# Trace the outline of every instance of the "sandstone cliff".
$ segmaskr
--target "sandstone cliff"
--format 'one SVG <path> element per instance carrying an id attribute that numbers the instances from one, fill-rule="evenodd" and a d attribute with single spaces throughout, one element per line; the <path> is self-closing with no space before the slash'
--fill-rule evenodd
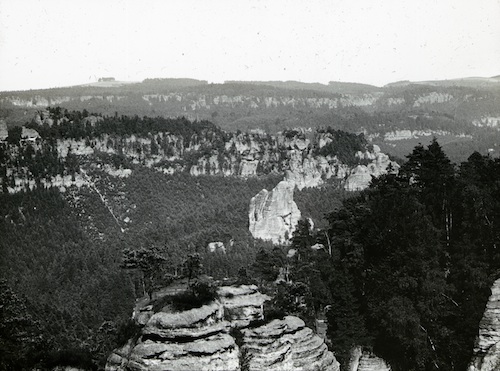
<path id="1" fill-rule="evenodd" d="M 114 351 L 109 357 L 106 366 L 106 371 L 145 370 L 190 370 L 236 371 L 263 370 L 339 370 L 339 365 L 332 353 L 328 351 L 322 339 L 305 326 L 303 320 L 290 316 L 258 326 L 253 326 L 254 320 L 263 320 L 263 302 L 270 298 L 258 292 L 256 286 L 241 286 L 219 288 L 220 299 L 198 308 L 180 312 L 173 312 L 166 307 L 155 313 L 151 312 L 151 306 L 144 309 L 141 315 L 135 315 L 136 322 L 142 325 L 140 333 L 136 339 L 130 339 L 126 345 Z"/>
<path id="2" fill-rule="evenodd" d="M 301 216 L 301 213 L 293 199 L 293 195 L 295 186 L 294 182 L 283 180 L 271 191 L 264 189 L 251 199 L 249 210 L 249 225 L 250 231 L 253 237 L 265 240 L 270 240 L 277 244 L 286 242 L 294 230 L 297 223 Z"/>
<path id="3" fill-rule="evenodd" d="M 281 320 L 274 320 L 267 324 L 256 328 L 244 329 L 242 350 L 246 358 L 246 369 L 250 371 L 258 371 L 263 370 L 276 371 L 309 370 L 339 370 L 339 365 L 332 353 L 328 351 L 323 339 L 313 333 L 311 329 L 307 328 L 301 319 L 292 316 L 288 316 Z"/>
<path id="4" fill-rule="evenodd" d="M 500 278 L 494 282 L 491 291 L 491 295 L 487 303 L 483 317 L 480 322 L 479 330 L 479 334 L 475 344 L 473 358 L 469 366 L 468 371 L 492 371 L 500 369 Z"/>
<path id="5" fill-rule="evenodd" d="M 286 243 L 291 236 L 302 214 L 293 200 L 294 188 L 302 189 L 306 187 L 317 187 L 332 178 L 344 182 L 344 188 L 349 191 L 359 191 L 368 187 L 373 177 L 379 176 L 386 173 L 390 164 L 395 172 L 400 166 L 396 163 L 391 161 L 387 155 L 381 152 L 379 147 L 375 145 L 371 151 L 359 151 L 354 155 L 359 161 L 367 165 L 358 165 L 352 169 L 347 165 L 340 162 L 336 157 L 319 155 L 313 156 L 307 149 L 310 143 L 305 140 L 288 140 L 285 147 L 290 148 L 287 153 L 288 162 L 284 180 L 271 191 L 264 189 L 251 199 L 249 209 L 249 229 L 253 237 L 271 241 L 276 244 Z M 318 145 L 320 149 L 328 144 L 331 139 L 326 135 L 320 135 L 318 139 Z"/>
<path id="6" fill-rule="evenodd" d="M 362 190 L 368 187 L 373 177 L 377 177 L 386 173 L 390 164 L 395 172 L 400 168 L 398 164 L 390 160 L 386 154 L 380 152 L 380 148 L 374 144 L 374 148 L 372 152 L 358 152 L 357 155 L 360 159 L 371 161 L 366 165 L 359 165 L 352 169 L 346 179 L 344 188 L 349 191 L 357 191 Z"/>

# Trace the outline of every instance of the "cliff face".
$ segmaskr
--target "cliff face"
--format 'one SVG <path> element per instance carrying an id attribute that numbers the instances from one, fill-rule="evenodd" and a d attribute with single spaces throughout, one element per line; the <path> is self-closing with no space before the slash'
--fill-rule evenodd
<path id="1" fill-rule="evenodd" d="M 494 282 L 491 291 L 491 295 L 487 303 L 485 311 L 479 327 L 479 334 L 476 340 L 473 358 L 469 366 L 468 371 L 491 371 L 500 369 L 500 278 Z"/>
<path id="2" fill-rule="evenodd" d="M 254 238 L 258 238 L 266 240 L 270 240 L 277 244 L 285 242 L 288 236 L 290 237 L 297 223 L 301 216 L 301 213 L 293 199 L 293 195 L 295 186 L 294 182 L 283 180 L 271 191 L 264 189 L 251 199 L 249 210 L 249 225 L 250 231 Z"/>
<path id="3" fill-rule="evenodd" d="M 372 161 L 366 165 L 359 165 L 352 169 L 346 179 L 344 187 L 346 190 L 353 191 L 357 191 L 362 190 L 368 187 L 371 181 L 372 177 L 377 177 L 386 173 L 390 164 L 395 172 L 399 168 L 398 164 L 390 160 L 386 154 L 380 152 L 380 148 L 378 146 L 374 146 L 373 152 L 357 153 L 357 155 L 360 159 Z"/>
<path id="4" fill-rule="evenodd" d="M 145 370 L 182 371 L 203 370 L 223 371 L 232 370 L 236 371 L 263 370 L 338 370 L 338 364 L 332 353 L 328 351 L 322 339 L 312 333 L 300 319 L 291 316 L 256 327 L 249 327 L 252 321 L 263 319 L 263 302 L 270 298 L 259 293 L 255 286 L 241 286 L 219 288 L 220 299 L 204 306 L 186 311 L 173 313 L 166 308 L 154 314 L 146 310 L 143 314 L 135 317 L 137 323 L 143 324 L 138 339 L 132 339 L 123 347 L 114 351 L 109 357 L 106 366 L 106 371 Z"/>
<path id="5" fill-rule="evenodd" d="M 351 191 L 359 191 L 368 187 L 373 177 L 379 176 L 386 173 L 389 165 L 393 166 L 393 171 L 397 171 L 400 165 L 391 161 L 388 156 L 380 152 L 379 146 L 374 145 L 371 151 L 358 151 L 354 156 L 367 165 L 359 165 L 353 168 L 341 163 L 336 157 L 318 155 L 314 156 L 307 150 L 309 143 L 301 141 L 287 143 L 287 148 L 293 148 L 287 152 L 288 161 L 284 179 L 271 191 L 264 189 L 251 199 L 249 209 L 249 229 L 253 237 L 271 241 L 276 244 L 286 243 L 291 236 L 301 215 L 300 211 L 293 200 L 294 188 L 302 189 L 306 187 L 317 187 L 332 178 L 344 182 L 344 189 Z M 328 143 L 328 136 L 321 136 L 318 141 L 319 148 L 325 147 Z"/>

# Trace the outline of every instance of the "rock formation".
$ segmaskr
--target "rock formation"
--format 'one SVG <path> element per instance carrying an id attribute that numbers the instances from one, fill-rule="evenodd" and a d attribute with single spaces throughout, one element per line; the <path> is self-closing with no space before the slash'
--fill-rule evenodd
<path id="1" fill-rule="evenodd" d="M 348 371 L 389 371 L 392 369 L 390 367 L 382 358 L 378 357 L 369 351 L 361 349 L 363 348 L 359 346 L 351 350 L 351 355 L 348 367 L 347 368 Z"/>
<path id="2" fill-rule="evenodd" d="M 327 347 L 322 338 L 313 333 L 311 329 L 307 327 L 301 319 L 292 316 L 288 316 L 281 320 L 274 320 L 267 324 L 256 328 L 244 329 L 242 350 L 245 356 L 247 370 L 252 371 L 266 370 L 270 371 L 315 370 L 339 370 L 339 365 L 332 353 L 328 351 Z"/>
<path id="3" fill-rule="evenodd" d="M 372 161 L 367 165 L 358 165 L 351 171 L 345 182 L 344 188 L 349 191 L 357 191 L 362 190 L 368 187 L 373 177 L 377 177 L 383 174 L 387 173 L 388 166 L 391 165 L 396 172 L 399 167 L 398 164 L 390 160 L 386 154 L 380 152 L 380 148 L 374 144 L 373 152 L 364 152 L 366 153 L 358 152 L 356 155 L 359 159 Z"/>
<path id="4" fill-rule="evenodd" d="M 212 242 L 208 243 L 207 248 L 207 250 L 211 253 L 219 252 L 224 254 L 226 253 L 226 249 L 223 242 L 219 241 L 215 242 Z"/>
<path id="5" fill-rule="evenodd" d="M 301 215 L 300 211 L 293 200 L 294 188 L 302 189 L 306 187 L 316 187 L 324 183 L 327 178 L 345 179 L 344 189 L 351 191 L 359 191 L 368 187 L 373 177 L 379 176 L 387 172 L 387 167 L 391 164 L 395 172 L 399 168 L 398 164 L 391 161 L 387 155 L 380 152 L 380 148 L 374 144 L 372 151 L 357 152 L 355 157 L 369 164 L 359 165 L 351 170 L 334 157 L 313 156 L 309 154 L 305 156 L 300 150 L 307 148 L 308 143 L 300 140 L 295 141 L 288 139 L 287 146 L 292 149 L 287 151 L 288 165 L 285 175 L 285 180 L 279 183 L 271 192 L 264 189 L 251 199 L 249 210 L 249 229 L 253 237 L 271 241 L 276 244 L 287 242 L 287 237 L 291 236 Z M 325 136 L 319 137 L 319 147 L 328 144 L 329 138 Z"/>
<path id="6" fill-rule="evenodd" d="M 293 199 L 293 195 L 295 186 L 294 182 L 283 180 L 271 191 L 264 189 L 251 199 L 249 210 L 249 226 L 251 234 L 255 238 L 260 238 L 264 240 L 270 240 L 274 243 L 286 242 L 286 235 L 290 236 L 294 230 L 297 223 L 301 216 L 301 213 Z"/>
<path id="7" fill-rule="evenodd" d="M 127 344 L 110 355 L 106 365 L 106 371 L 145 370 L 187 370 L 239 371 L 262 370 L 327 370 L 338 371 L 338 363 L 321 338 L 314 334 L 300 319 L 290 316 L 258 326 L 251 326 L 251 324 L 263 319 L 263 303 L 270 298 L 258 292 L 256 286 L 241 286 L 237 287 L 220 287 L 219 292 L 220 299 L 198 308 L 180 312 L 173 312 L 166 307 L 153 314 L 149 304 L 143 312 L 149 315 L 135 316 L 136 323 L 142 326 L 139 336 L 129 340 Z M 241 336 L 233 337 L 236 333 Z"/>
<path id="8" fill-rule="evenodd" d="M 474 348 L 473 358 L 469 366 L 468 371 L 492 371 L 500 369 L 500 278 L 494 282 L 491 291 L 491 295 L 488 300 L 484 314 L 479 326 L 479 334 L 476 340 Z"/>

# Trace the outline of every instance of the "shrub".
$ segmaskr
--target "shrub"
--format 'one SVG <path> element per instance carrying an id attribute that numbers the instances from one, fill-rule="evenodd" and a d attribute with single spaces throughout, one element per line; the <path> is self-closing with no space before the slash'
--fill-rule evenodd
<path id="1" fill-rule="evenodd" d="M 198 308 L 218 298 L 217 289 L 216 285 L 211 282 L 207 281 L 203 281 L 197 280 L 191 284 L 187 290 L 171 297 L 172 301 L 171 303 L 174 309 L 179 311 L 192 309 L 194 308 Z"/>

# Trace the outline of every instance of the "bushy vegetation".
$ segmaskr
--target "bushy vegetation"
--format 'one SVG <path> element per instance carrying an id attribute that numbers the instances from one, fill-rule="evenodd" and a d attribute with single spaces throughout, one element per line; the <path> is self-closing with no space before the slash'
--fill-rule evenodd
<path id="1" fill-rule="evenodd" d="M 355 155 L 358 151 L 365 152 L 368 144 L 363 134 L 356 135 L 343 131 L 329 128 L 327 129 L 321 129 L 317 131 L 320 133 L 325 133 L 329 134 L 330 141 L 324 146 L 317 149 L 318 153 L 323 156 L 337 156 L 341 162 L 352 166 L 358 164 L 359 160 Z"/>

